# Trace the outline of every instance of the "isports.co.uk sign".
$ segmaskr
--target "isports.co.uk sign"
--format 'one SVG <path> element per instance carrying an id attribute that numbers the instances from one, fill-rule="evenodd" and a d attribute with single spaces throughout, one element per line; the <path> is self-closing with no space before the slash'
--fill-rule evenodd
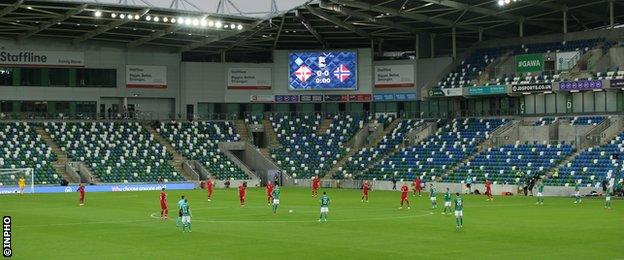
<path id="1" fill-rule="evenodd" d="M 512 92 L 515 93 L 527 93 L 532 92 L 551 91 L 552 89 L 552 83 L 531 83 L 527 84 L 516 84 L 512 85 Z"/>
<path id="2" fill-rule="evenodd" d="M 9 66 L 45 67 L 85 67 L 84 52 L 53 51 L 41 51 L 19 50 L 2 50 L 0 53 L 0 65 Z"/>

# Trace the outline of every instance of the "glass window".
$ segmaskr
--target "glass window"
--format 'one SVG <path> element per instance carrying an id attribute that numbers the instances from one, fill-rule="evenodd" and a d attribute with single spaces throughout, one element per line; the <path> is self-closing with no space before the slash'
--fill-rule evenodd
<path id="1" fill-rule="evenodd" d="M 21 107 L 20 111 L 22 112 L 31 113 L 36 113 L 38 114 L 47 113 L 47 102 L 43 101 L 22 101 L 21 103 Z"/>
<path id="2" fill-rule="evenodd" d="M 43 86 L 42 83 L 42 75 L 43 69 L 39 68 L 21 68 L 21 85 L 24 86 Z"/>
<path id="3" fill-rule="evenodd" d="M 97 106 L 96 102 L 77 102 L 76 105 L 76 112 L 77 114 L 86 115 L 92 115 L 96 114 L 97 109 L 96 105 Z"/>
<path id="4" fill-rule="evenodd" d="M 14 72 L 13 68 L 0 68 L 0 85 L 5 86 L 12 86 L 13 84 L 13 78 Z"/>
<path id="5" fill-rule="evenodd" d="M 11 101 L 0 101 L 0 113 L 9 113 L 13 112 L 13 102 Z"/>
<path id="6" fill-rule="evenodd" d="M 67 114 L 70 112 L 70 106 L 69 102 L 65 102 L 67 101 L 63 102 L 56 102 L 55 105 L 55 109 L 56 113 L 60 113 Z"/>
<path id="7" fill-rule="evenodd" d="M 51 68 L 48 70 L 49 76 L 49 86 L 54 87 L 68 87 L 69 85 L 69 70 L 65 68 Z"/>
<path id="8" fill-rule="evenodd" d="M 77 69 L 77 83 L 78 87 L 116 87 L 116 69 Z"/>

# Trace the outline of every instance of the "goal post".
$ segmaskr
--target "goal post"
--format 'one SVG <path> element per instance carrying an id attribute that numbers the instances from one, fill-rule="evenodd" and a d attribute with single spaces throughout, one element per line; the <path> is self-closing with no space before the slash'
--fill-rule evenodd
<path id="1" fill-rule="evenodd" d="M 14 189 L 19 192 L 19 181 L 22 176 L 25 182 L 25 190 L 30 188 L 30 193 L 35 193 L 34 184 L 35 174 L 33 168 L 0 168 L 0 189 L 9 187 Z"/>

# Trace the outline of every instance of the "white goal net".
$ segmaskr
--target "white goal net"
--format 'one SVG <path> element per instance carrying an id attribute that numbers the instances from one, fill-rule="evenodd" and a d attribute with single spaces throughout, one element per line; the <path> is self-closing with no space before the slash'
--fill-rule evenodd
<path id="1" fill-rule="evenodd" d="M 23 184 L 23 193 L 34 193 L 34 184 L 35 176 L 33 168 L 16 168 L 14 169 L 0 169 L 0 194 L 20 193 L 22 190 L 20 184 Z"/>

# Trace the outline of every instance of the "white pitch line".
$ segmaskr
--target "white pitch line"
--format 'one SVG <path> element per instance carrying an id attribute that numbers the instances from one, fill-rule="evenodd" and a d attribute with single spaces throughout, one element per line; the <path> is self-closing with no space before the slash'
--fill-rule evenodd
<path id="1" fill-rule="evenodd" d="M 86 222 L 66 223 L 41 224 L 35 225 L 21 225 L 13 226 L 18 228 L 31 227 L 39 227 L 60 226 L 65 226 L 78 225 L 99 224 L 113 224 L 128 223 L 143 222 L 152 221 L 150 220 L 123 220 L 119 221 L 102 221 Z"/>
<path id="2" fill-rule="evenodd" d="M 217 220 L 195 219 L 191 220 L 196 222 L 215 223 L 299 223 L 316 222 L 316 220 Z M 403 219 L 419 217 L 424 217 L 434 215 L 434 212 L 428 212 L 427 214 L 417 215 L 400 216 L 390 217 L 367 218 L 361 219 L 332 219 L 331 222 L 354 222 L 377 221 L 381 221 L 391 219 Z M 151 213 L 150 217 L 154 219 L 160 219 L 156 214 L 158 213 Z"/>
<path id="3" fill-rule="evenodd" d="M 13 226 L 17 228 L 40 227 L 65 226 L 99 224 L 117 224 L 126 223 L 147 222 L 152 220 L 131 220 L 109 221 L 80 222 L 70 223 L 57 223 L 49 224 L 27 225 L 19 225 Z M 313 222 L 315 221 L 301 220 L 215 220 L 193 219 L 193 220 L 198 222 L 219 223 L 254 223 L 258 222 L 263 223 L 300 223 Z M 376 221 L 392 219 L 403 219 L 415 217 L 424 217 L 434 215 L 433 211 L 422 215 L 414 215 L 390 217 L 385 217 L 362 219 L 332 219 L 331 222 L 353 222 Z M 503 204 L 489 205 L 478 205 L 472 207 L 496 207 L 519 206 L 524 206 L 533 205 L 535 204 Z M 159 213 L 151 213 L 149 218 L 156 219 L 161 219 L 157 214 Z"/>

